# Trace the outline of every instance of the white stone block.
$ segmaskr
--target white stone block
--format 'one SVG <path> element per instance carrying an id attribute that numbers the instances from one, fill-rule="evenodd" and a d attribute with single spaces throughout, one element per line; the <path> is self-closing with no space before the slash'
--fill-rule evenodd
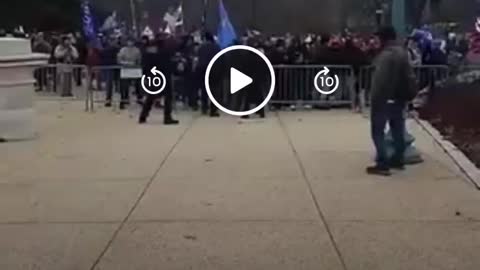
<path id="1" fill-rule="evenodd" d="M 30 41 L 26 39 L 6 38 L 0 38 L 0 139 L 11 140 L 22 140 L 31 139 L 36 136 L 36 130 L 34 126 L 34 118 L 35 114 L 34 107 L 34 82 L 33 74 L 34 68 L 46 63 L 49 55 L 37 54 L 31 53 Z"/>

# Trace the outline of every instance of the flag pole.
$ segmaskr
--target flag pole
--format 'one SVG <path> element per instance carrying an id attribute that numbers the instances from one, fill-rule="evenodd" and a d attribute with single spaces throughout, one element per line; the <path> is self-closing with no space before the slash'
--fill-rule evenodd
<path id="1" fill-rule="evenodd" d="M 203 0 L 203 8 L 202 25 L 203 31 L 206 31 L 207 17 L 208 0 Z"/>
<path id="2" fill-rule="evenodd" d="M 134 30 L 134 34 L 137 38 L 138 36 L 138 28 L 136 20 L 136 9 L 134 0 L 130 0 L 130 5 L 132 21 L 132 26 Z"/>
<path id="3" fill-rule="evenodd" d="M 181 27 L 182 35 L 186 33 L 185 22 L 184 9 L 183 0 L 180 2 L 181 12 L 181 19 L 182 23 Z"/>
<path id="4" fill-rule="evenodd" d="M 396 30 L 397 30 L 398 34 L 400 37 L 404 37 L 406 32 L 405 19 L 405 4 L 405 0 L 393 0 L 392 5 L 392 23 Z"/>

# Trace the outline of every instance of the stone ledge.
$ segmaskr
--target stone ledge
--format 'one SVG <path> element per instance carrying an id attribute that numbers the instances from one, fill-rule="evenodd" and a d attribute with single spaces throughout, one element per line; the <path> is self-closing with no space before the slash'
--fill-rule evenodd
<path id="1" fill-rule="evenodd" d="M 454 162 L 470 181 L 474 184 L 476 188 L 480 190 L 480 169 L 459 149 L 455 145 L 449 141 L 444 139 L 440 132 L 427 121 L 418 119 L 415 119 L 417 124 L 425 130 L 434 140 L 447 154 Z"/>
<path id="2" fill-rule="evenodd" d="M 33 79 L 29 79 L 31 80 L 14 81 L 10 81 L 6 82 L 0 81 L 0 87 L 7 87 L 24 86 L 30 86 L 34 85 L 36 81 Z"/>
<path id="3" fill-rule="evenodd" d="M 48 58 L 48 56 L 44 55 L 19 55 L 11 57 L 5 58 L 6 57 L 0 58 L 0 69 L 5 68 L 19 67 L 38 66 L 43 66 Z"/>

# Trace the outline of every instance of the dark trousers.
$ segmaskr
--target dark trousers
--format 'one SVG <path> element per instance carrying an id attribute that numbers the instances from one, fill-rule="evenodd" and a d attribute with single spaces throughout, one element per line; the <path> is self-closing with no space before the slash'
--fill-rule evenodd
<path id="1" fill-rule="evenodd" d="M 39 91 L 42 91 L 45 86 L 46 89 L 48 82 L 48 76 L 47 71 L 48 73 L 48 67 L 44 68 L 43 67 L 41 68 L 37 68 L 39 69 L 35 70 L 34 75 L 37 82 L 37 86 Z"/>
<path id="2" fill-rule="evenodd" d="M 206 114 L 210 111 L 210 114 L 214 114 L 218 113 L 218 108 L 211 102 L 206 90 L 204 80 L 206 73 L 206 69 L 200 69 L 197 73 L 197 84 L 200 88 L 200 100 L 202 113 Z M 216 76 L 215 75 L 216 79 L 210 81 L 210 87 L 211 93 L 220 104 L 222 102 L 221 91 L 219 91 L 220 87 L 222 81 L 220 76 Z M 214 75 L 209 75 L 212 76 Z"/>
<path id="3" fill-rule="evenodd" d="M 188 74 L 190 75 L 186 77 L 186 86 L 188 98 L 188 103 L 189 107 L 195 110 L 198 109 L 199 91 L 200 88 L 201 90 L 201 79 L 195 74 Z"/>
<path id="4" fill-rule="evenodd" d="M 245 92 L 245 93 L 242 98 L 242 104 L 241 102 L 242 109 L 240 110 L 245 111 L 247 111 L 251 109 L 251 105 L 254 104 L 254 106 L 258 106 L 259 105 L 264 101 L 264 97 L 263 93 L 260 88 L 256 90 L 258 91 L 251 91 Z M 265 116 L 265 111 L 264 107 L 256 113 L 260 115 L 261 116 Z"/>
<path id="5" fill-rule="evenodd" d="M 74 68 L 73 72 L 75 80 L 77 86 L 81 86 L 82 84 L 82 68 Z"/>
<path id="6" fill-rule="evenodd" d="M 207 91 L 204 84 L 202 84 L 201 89 L 201 108 L 203 113 L 205 114 L 209 112 L 211 114 L 215 114 L 218 112 L 218 108 L 211 102 L 207 93 Z M 212 94 L 217 100 L 217 101 L 221 102 L 220 96 L 216 94 L 218 87 L 217 87 L 213 85 L 211 87 Z"/>
<path id="7" fill-rule="evenodd" d="M 57 67 L 55 66 L 50 69 L 50 70 L 52 78 L 52 84 L 53 92 L 57 92 L 57 82 L 58 84 Z"/>
<path id="8" fill-rule="evenodd" d="M 102 73 L 102 78 L 105 82 L 106 84 L 106 96 L 107 102 L 111 102 L 112 98 L 113 92 L 118 90 L 119 88 L 118 81 L 116 73 L 116 70 L 103 70 Z"/>
<path id="9" fill-rule="evenodd" d="M 134 85 L 137 98 L 137 100 L 141 100 L 142 96 L 140 84 L 140 80 L 138 79 L 122 79 L 121 78 L 120 83 L 121 104 L 128 104 L 129 102 L 130 93 L 129 89 L 132 84 Z"/>
<path id="10" fill-rule="evenodd" d="M 187 80 L 187 75 L 177 76 L 174 82 L 174 86 L 175 100 L 177 101 L 181 101 L 183 104 L 188 105 L 190 104 L 190 92 L 189 86 Z"/>
<path id="11" fill-rule="evenodd" d="M 372 107 L 371 118 L 371 134 L 376 150 L 376 161 L 378 166 L 388 168 L 390 161 L 398 162 L 403 164 L 404 160 L 405 144 L 405 119 L 404 114 L 405 104 L 391 103 L 379 105 Z M 388 122 L 393 137 L 395 152 L 391 160 L 389 160 L 387 153 L 387 146 L 385 138 L 385 129 Z"/>
<path id="12" fill-rule="evenodd" d="M 145 101 L 139 118 L 140 118 L 141 121 L 146 121 L 155 102 L 162 94 L 164 97 L 164 120 L 170 119 L 172 118 L 173 92 L 171 85 L 168 81 L 166 85 L 166 86 L 162 93 L 157 95 L 148 94 Z"/>

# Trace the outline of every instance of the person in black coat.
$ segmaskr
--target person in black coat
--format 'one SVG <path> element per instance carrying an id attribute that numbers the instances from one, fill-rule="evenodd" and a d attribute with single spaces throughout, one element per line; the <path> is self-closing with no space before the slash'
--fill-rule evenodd
<path id="1" fill-rule="evenodd" d="M 159 38 L 154 42 L 146 46 L 143 52 L 142 59 L 142 69 L 145 75 L 150 73 L 150 71 L 154 66 L 166 76 L 165 89 L 159 94 L 154 95 L 148 94 L 142 109 L 139 119 L 139 123 L 142 124 L 146 123 L 150 112 L 155 101 L 160 95 L 164 95 L 164 125 L 175 125 L 180 122 L 172 118 L 173 91 L 170 79 L 173 72 L 173 67 L 172 58 L 175 51 L 167 45 L 165 39 Z"/>
<path id="2" fill-rule="evenodd" d="M 210 62 L 216 54 L 220 52 L 220 48 L 215 42 L 214 38 L 212 34 L 207 32 L 204 37 L 206 42 L 200 46 L 199 53 L 199 61 L 197 69 L 197 73 L 200 78 L 199 83 L 204 81 L 201 79 L 205 78 L 207 68 Z M 218 109 L 213 103 L 209 102 L 207 92 L 204 83 L 201 83 L 201 99 L 202 113 L 207 114 L 210 109 L 210 117 L 219 117 Z M 211 87 L 212 92 L 215 92 L 215 89 L 218 89 L 221 82 L 221 74 L 211 74 L 213 84 Z M 217 94 L 216 92 L 212 94 Z"/>
<path id="3" fill-rule="evenodd" d="M 117 65 L 117 57 L 119 50 L 116 39 L 110 38 L 107 42 L 104 49 L 100 52 L 101 61 L 101 65 L 105 67 L 105 68 L 101 70 L 102 76 L 106 83 L 106 100 L 105 107 L 111 107 L 112 98 L 114 90 L 119 89 L 119 80 L 120 74 L 119 70 L 113 67 Z"/>
<path id="4" fill-rule="evenodd" d="M 247 91 L 243 91 L 242 107 L 242 111 L 249 111 L 252 107 L 257 107 L 264 101 L 266 92 L 268 92 L 268 88 L 270 79 L 266 77 L 267 73 L 266 75 L 264 68 L 261 63 L 249 63 L 248 59 L 251 52 L 246 52 L 247 54 L 245 57 L 241 57 L 245 60 L 239 59 L 238 61 L 241 65 L 241 70 L 251 70 L 249 74 L 256 83 L 248 86 L 246 88 Z M 250 41 L 248 45 L 257 49 L 260 51 L 264 51 L 260 46 L 260 44 L 254 41 Z M 261 118 L 265 118 L 265 109 L 261 108 L 256 114 Z M 240 117 L 243 119 L 249 119 L 250 115 Z"/>

